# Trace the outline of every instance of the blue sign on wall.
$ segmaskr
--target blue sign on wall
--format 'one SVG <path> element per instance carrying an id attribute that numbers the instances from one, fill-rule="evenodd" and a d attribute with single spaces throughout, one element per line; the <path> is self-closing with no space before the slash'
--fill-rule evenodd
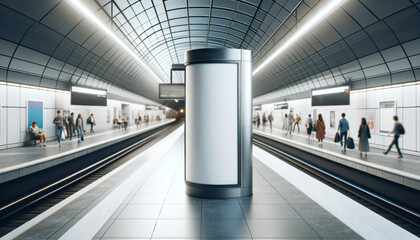
<path id="1" fill-rule="evenodd" d="M 27 122 L 27 129 L 29 129 L 33 121 L 35 121 L 37 122 L 37 126 L 41 129 L 43 129 L 43 102 L 41 101 L 36 101 L 28 100 L 27 109 L 27 117 L 28 115 Z"/>

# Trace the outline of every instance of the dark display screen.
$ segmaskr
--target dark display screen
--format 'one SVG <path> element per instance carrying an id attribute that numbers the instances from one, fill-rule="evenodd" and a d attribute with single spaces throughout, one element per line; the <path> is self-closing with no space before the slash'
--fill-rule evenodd
<path id="1" fill-rule="evenodd" d="M 324 106 L 345 105 L 349 105 L 350 103 L 350 93 L 349 88 L 350 87 L 346 86 L 344 87 L 340 87 L 325 89 L 317 90 L 313 90 L 312 93 L 312 106 Z"/>
<path id="2" fill-rule="evenodd" d="M 274 109 L 277 110 L 284 109 L 288 109 L 288 103 L 281 103 L 283 104 L 278 104 L 274 105 Z"/>
<path id="3" fill-rule="evenodd" d="M 107 106 L 107 91 L 105 90 L 94 89 L 82 87 L 74 86 L 72 86 L 71 93 L 71 105 L 77 105 L 98 106 Z"/>

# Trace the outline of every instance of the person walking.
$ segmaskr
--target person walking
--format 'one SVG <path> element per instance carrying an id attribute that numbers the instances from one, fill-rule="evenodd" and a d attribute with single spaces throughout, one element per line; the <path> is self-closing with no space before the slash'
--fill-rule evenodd
<path id="1" fill-rule="evenodd" d="M 33 139 L 39 139 L 40 141 L 40 146 L 47 146 L 46 142 L 46 138 L 45 134 L 43 134 L 41 130 L 38 128 L 36 120 L 35 122 L 34 120 L 31 124 L 29 131 Z"/>
<path id="2" fill-rule="evenodd" d="M 287 112 L 284 116 L 283 121 L 283 125 L 282 129 L 287 131 L 287 127 L 288 117 Z"/>
<path id="3" fill-rule="evenodd" d="M 349 133 L 349 123 L 345 117 L 346 116 L 345 113 L 341 113 L 342 119 L 340 119 L 339 124 L 337 131 L 338 131 L 340 136 L 341 152 L 345 152 L 347 147 L 347 138 L 350 134 Z M 343 141 L 343 137 L 344 139 L 344 144 Z"/>
<path id="4" fill-rule="evenodd" d="M 127 130 L 128 122 L 128 117 L 125 112 L 124 114 L 123 112 L 123 119 L 122 120 L 124 125 L 123 125 L 125 130 Z"/>
<path id="5" fill-rule="evenodd" d="M 365 153 L 365 156 L 367 156 L 367 152 L 371 151 L 370 150 L 369 143 L 368 139 L 371 138 L 369 126 L 368 127 L 367 122 L 365 118 L 364 117 L 361 119 L 361 123 L 358 132 L 359 146 L 358 146 L 360 154 L 361 157 L 363 152 Z"/>
<path id="6" fill-rule="evenodd" d="M 264 111 L 262 118 L 263 122 L 263 129 L 265 127 L 267 120 L 267 118 Z"/>
<path id="7" fill-rule="evenodd" d="M 259 113 L 257 113 L 256 122 L 257 120 L 257 128 L 259 128 L 261 119 L 260 118 Z"/>
<path id="8" fill-rule="evenodd" d="M 254 112 L 253 119 L 253 124 L 255 128 L 256 125 L 256 115 Z"/>
<path id="9" fill-rule="evenodd" d="M 299 126 L 301 119 L 299 115 L 297 113 L 296 116 L 295 121 L 293 127 L 293 132 L 294 132 L 296 125 L 298 129 L 298 133 L 300 132 L 300 128 Z"/>
<path id="10" fill-rule="evenodd" d="M 270 126 L 270 130 L 272 130 L 272 124 L 273 118 L 272 113 L 271 111 L 268 117 L 268 119 Z"/>
<path id="11" fill-rule="evenodd" d="M 396 115 L 393 117 L 394 123 L 394 125 L 393 130 L 388 133 L 388 137 L 389 136 L 393 133 L 394 135 L 393 140 L 390 144 L 388 148 L 384 153 L 384 155 L 387 155 L 391 149 L 394 144 L 395 144 L 398 154 L 398 158 L 403 158 L 403 156 L 399 147 L 399 139 L 400 135 L 405 134 L 405 130 L 403 126 L 399 121 L 398 123 L 398 118 Z"/>
<path id="12" fill-rule="evenodd" d="M 61 138 L 63 131 L 64 118 L 65 117 L 61 116 L 61 111 L 59 110 L 57 110 L 57 115 L 53 120 L 53 124 L 55 124 L 56 130 L 56 134 L 57 140 L 59 145 L 57 146 L 61 147 Z"/>
<path id="13" fill-rule="evenodd" d="M 290 112 L 288 116 L 288 130 L 290 135 L 292 132 L 292 128 L 295 118 L 294 120 L 294 116 L 292 110 L 290 110 Z"/>
<path id="14" fill-rule="evenodd" d="M 90 133 L 93 134 L 94 132 L 94 126 L 96 126 L 96 123 L 93 112 L 89 117 L 87 121 L 87 124 L 90 124 L 91 128 L 90 126 Z"/>
<path id="15" fill-rule="evenodd" d="M 316 135 L 317 141 L 318 139 L 318 144 L 321 145 L 323 144 L 323 140 L 325 137 L 326 131 L 325 133 L 326 126 L 325 128 L 325 123 L 322 117 L 322 114 L 320 114 L 319 113 L 318 118 L 315 124 Z"/>
<path id="16" fill-rule="evenodd" d="M 307 129 L 308 141 L 310 141 L 312 130 L 313 132 L 314 123 L 313 125 L 313 120 L 310 113 L 309 115 L 308 113 L 308 118 L 305 125 Z"/>
<path id="17" fill-rule="evenodd" d="M 78 116 L 76 120 L 76 129 L 77 133 L 78 143 L 82 143 L 80 142 L 84 141 L 83 132 L 84 132 L 83 129 L 83 119 L 81 114 L 78 114 Z"/>
<path id="18" fill-rule="evenodd" d="M 74 113 L 72 112 L 67 118 L 67 122 L 68 130 L 67 132 L 70 139 L 71 141 L 72 139 L 72 138 L 74 130 Z"/>

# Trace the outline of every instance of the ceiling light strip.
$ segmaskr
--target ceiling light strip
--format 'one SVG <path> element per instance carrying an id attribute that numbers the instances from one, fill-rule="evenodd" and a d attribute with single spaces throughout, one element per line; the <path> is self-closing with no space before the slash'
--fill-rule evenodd
<path id="1" fill-rule="evenodd" d="M 269 56 L 253 71 L 253 75 L 257 74 L 260 71 L 273 60 L 280 55 L 283 51 L 287 49 L 312 28 L 325 18 L 347 0 L 332 0 L 318 12 L 301 27 L 288 39 L 287 39 L 285 43 L 279 47 Z"/>
<path id="2" fill-rule="evenodd" d="M 78 0 L 66 0 L 69 2 L 87 18 L 95 24 L 103 31 L 111 37 L 115 41 L 139 63 L 143 67 L 160 83 L 163 83 L 162 79 L 141 59 L 139 58 L 137 54 L 132 51 L 122 40 L 118 37 L 104 24 L 85 6 Z"/>

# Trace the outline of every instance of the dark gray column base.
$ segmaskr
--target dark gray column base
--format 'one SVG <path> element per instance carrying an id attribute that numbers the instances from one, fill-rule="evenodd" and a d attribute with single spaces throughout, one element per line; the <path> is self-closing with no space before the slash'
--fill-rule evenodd
<path id="1" fill-rule="evenodd" d="M 185 181 L 186 185 L 186 193 L 191 196 L 203 198 L 221 198 L 219 199 L 228 198 L 232 198 L 243 197 L 252 195 L 252 187 L 245 187 L 225 186 L 221 185 L 217 186 L 200 184 L 195 184 Z"/>

